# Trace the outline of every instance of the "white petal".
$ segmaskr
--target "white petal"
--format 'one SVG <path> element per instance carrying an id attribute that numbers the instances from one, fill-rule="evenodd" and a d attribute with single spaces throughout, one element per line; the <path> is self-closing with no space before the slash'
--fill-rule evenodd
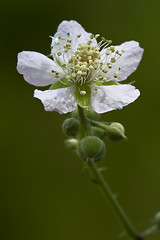
<path id="1" fill-rule="evenodd" d="M 78 45 L 83 42 L 83 43 L 88 41 L 91 40 L 90 37 L 91 33 L 86 32 L 82 26 L 77 22 L 73 20 L 69 21 L 62 21 L 62 22 L 58 27 L 56 34 L 55 33 L 54 37 L 63 37 L 66 39 L 64 40 L 60 40 L 60 42 L 61 46 L 62 46 L 67 43 L 67 38 L 71 38 L 72 42 L 71 43 L 72 52 L 75 51 Z M 97 43 L 97 42 L 94 38 L 93 41 L 92 45 L 96 45 Z M 79 38 L 77 38 L 77 34 L 78 35 L 81 34 L 81 37 Z M 70 33 L 70 35 L 69 37 L 67 33 Z"/>
<path id="2" fill-rule="evenodd" d="M 53 72 L 52 74 L 52 70 L 60 71 L 59 69 L 53 60 L 50 59 L 44 55 L 40 53 L 36 52 L 27 51 L 23 51 L 18 54 L 18 58 L 17 69 L 20 74 L 23 74 L 25 80 L 29 83 L 36 86 L 46 86 L 50 84 L 52 84 L 57 81 L 57 78 L 55 78 Z"/>
<path id="3" fill-rule="evenodd" d="M 130 103 L 134 102 L 139 96 L 140 94 L 139 90 L 134 88 L 134 86 L 128 84 L 124 84 L 122 85 L 116 85 L 104 86 L 100 86 L 97 91 L 96 89 L 92 87 L 91 98 L 91 104 L 94 110 L 98 113 L 103 113 L 122 108 Z"/>
<path id="4" fill-rule="evenodd" d="M 69 86 L 71 87 L 57 89 L 55 90 L 51 90 L 41 91 L 36 89 L 34 92 L 34 97 L 40 99 L 43 104 L 46 111 L 56 111 L 60 113 L 60 114 L 65 113 L 71 112 L 75 109 L 77 104 L 76 101 L 74 93 L 74 86 Z"/>
<path id="5" fill-rule="evenodd" d="M 108 78 L 110 79 L 114 77 L 115 70 L 116 71 L 119 71 L 119 72 L 117 79 L 119 81 L 121 81 L 127 79 L 128 76 L 136 70 L 141 60 L 143 53 L 143 49 L 139 47 L 139 43 L 135 41 L 128 41 L 130 42 L 125 42 L 122 44 L 118 46 L 115 46 L 115 49 L 121 51 L 121 50 L 125 50 L 125 51 L 119 59 L 113 64 L 112 65 L 112 69 L 110 69 L 107 75 Z M 120 71 L 119 70 L 119 67 L 123 67 L 122 68 Z"/>

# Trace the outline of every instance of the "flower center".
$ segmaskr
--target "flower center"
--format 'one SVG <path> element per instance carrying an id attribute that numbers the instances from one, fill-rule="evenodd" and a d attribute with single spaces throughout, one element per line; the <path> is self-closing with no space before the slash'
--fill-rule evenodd
<path id="1" fill-rule="evenodd" d="M 70 74 L 66 77 L 76 83 L 84 84 L 90 82 L 93 76 L 93 72 L 96 71 L 99 66 L 100 58 L 101 58 L 100 51 L 99 53 L 100 48 L 95 46 L 91 46 L 91 41 L 86 42 L 88 43 L 80 43 L 77 49 L 74 53 L 69 61 L 69 70 Z"/>
<path id="2" fill-rule="evenodd" d="M 113 64 L 118 60 L 125 51 L 123 50 L 120 51 L 116 50 L 114 46 L 108 46 L 113 42 L 110 40 L 108 40 L 102 37 L 100 43 L 93 42 L 101 35 L 97 34 L 94 36 L 92 33 L 90 36 L 90 40 L 86 42 L 81 43 L 76 47 L 75 47 L 77 43 L 77 39 L 81 37 L 81 34 L 79 34 L 73 43 L 70 37 L 66 39 L 61 37 L 52 39 L 54 40 L 52 44 L 53 49 L 52 51 L 54 60 L 61 68 L 66 74 L 66 77 L 70 83 L 75 83 L 79 85 L 90 84 L 92 83 L 101 84 L 107 81 L 114 80 L 112 79 L 107 79 L 105 74 L 111 69 Z M 60 42 L 58 41 L 63 41 L 64 39 L 67 43 L 63 45 L 63 51 L 56 51 L 61 49 Z M 59 72 L 53 71 L 55 77 L 59 78 Z M 117 78 L 119 71 L 115 71 L 113 78 Z M 70 60 L 66 61 L 65 55 Z M 57 59 L 63 59 L 62 63 Z M 75 50 L 73 53 L 73 45 Z M 120 66 L 118 70 L 122 70 Z M 67 34 L 70 36 L 70 33 Z"/>

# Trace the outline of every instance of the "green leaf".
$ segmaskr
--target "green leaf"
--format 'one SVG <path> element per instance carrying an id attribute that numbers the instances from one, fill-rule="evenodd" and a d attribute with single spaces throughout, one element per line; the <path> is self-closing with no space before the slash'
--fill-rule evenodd
<path id="1" fill-rule="evenodd" d="M 89 86 L 87 85 L 77 85 L 76 87 L 75 94 L 78 105 L 83 108 L 88 108 L 92 105 L 90 103 L 91 95 L 91 90 Z"/>
<path id="2" fill-rule="evenodd" d="M 64 79 L 59 80 L 52 85 L 51 86 L 49 89 L 52 90 L 61 88 L 65 88 L 70 86 L 74 83 L 70 83 L 66 78 L 62 78 Z"/>

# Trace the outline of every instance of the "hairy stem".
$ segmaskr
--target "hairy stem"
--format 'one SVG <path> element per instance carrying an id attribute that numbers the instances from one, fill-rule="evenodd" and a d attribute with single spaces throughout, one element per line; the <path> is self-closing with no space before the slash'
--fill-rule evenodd
<path id="1" fill-rule="evenodd" d="M 126 230 L 130 236 L 131 237 L 136 240 L 145 240 L 145 236 L 138 233 L 126 214 L 122 208 L 118 201 L 115 197 L 106 181 L 101 173 L 98 168 L 95 162 L 88 162 L 87 165 L 90 172 L 95 181 L 99 184 L 98 185 L 104 194 L 111 204 L 115 212 L 119 217 L 119 218 L 123 224 Z M 87 119 L 82 108 L 79 106 L 78 105 L 79 117 L 82 126 L 81 133 L 81 138 L 85 137 L 87 135 L 93 135 L 92 129 L 90 124 L 90 120 Z M 91 120 L 91 121 L 94 125 L 95 122 L 97 125 L 97 122 Z M 102 123 L 101 125 L 104 129 L 104 125 Z"/>

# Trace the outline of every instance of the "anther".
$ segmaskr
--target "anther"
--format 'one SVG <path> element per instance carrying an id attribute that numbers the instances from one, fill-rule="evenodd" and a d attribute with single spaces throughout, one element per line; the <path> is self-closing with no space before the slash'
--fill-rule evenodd
<path id="1" fill-rule="evenodd" d="M 63 54 L 59 51 L 58 53 L 57 51 L 57 55 L 60 56 Z"/>
<path id="2" fill-rule="evenodd" d="M 114 76 L 116 79 L 119 73 L 117 70 L 114 74 Z"/>
<path id="3" fill-rule="evenodd" d="M 109 68 L 112 68 L 112 66 L 111 62 L 108 62 L 107 65 Z"/>
<path id="4" fill-rule="evenodd" d="M 100 35 L 101 34 L 96 34 L 95 36 L 96 40 Z"/>
<path id="5" fill-rule="evenodd" d="M 116 62 L 115 58 L 111 58 L 111 63 L 115 63 Z"/>
<path id="6" fill-rule="evenodd" d="M 71 43 L 72 41 L 69 37 L 67 40 L 68 43 Z"/>
<path id="7" fill-rule="evenodd" d="M 94 37 L 94 35 L 92 33 L 90 36 L 90 39 L 93 39 Z"/>

